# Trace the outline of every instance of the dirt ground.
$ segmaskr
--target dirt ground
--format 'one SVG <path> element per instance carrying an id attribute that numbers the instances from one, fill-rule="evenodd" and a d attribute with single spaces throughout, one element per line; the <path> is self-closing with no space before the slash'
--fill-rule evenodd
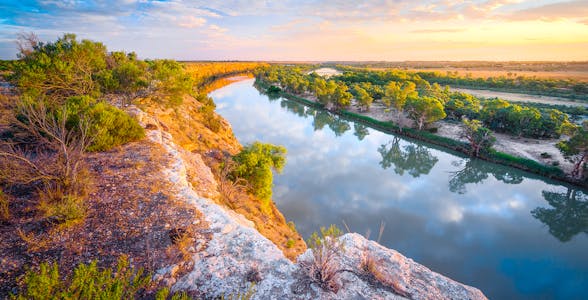
<path id="1" fill-rule="evenodd" d="M 546 165 L 552 165 L 557 162 L 559 166 L 564 172 L 569 173 L 573 170 L 573 164 L 565 159 L 555 144 L 561 140 L 565 139 L 564 137 L 557 139 L 532 139 L 515 137 L 507 134 L 493 133 L 496 138 L 496 142 L 493 148 L 501 152 L 516 156 L 534 160 Z M 460 138 L 462 130 L 460 124 L 450 122 L 442 121 L 437 123 L 438 127 L 438 135 L 458 140 L 465 141 L 465 139 Z M 547 153 L 544 158 L 541 153 Z"/>

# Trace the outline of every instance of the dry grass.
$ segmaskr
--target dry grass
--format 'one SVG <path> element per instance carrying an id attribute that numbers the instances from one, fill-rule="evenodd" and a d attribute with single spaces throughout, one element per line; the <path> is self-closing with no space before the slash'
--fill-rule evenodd
<path id="1" fill-rule="evenodd" d="M 382 288 L 390 291 L 404 297 L 409 297 L 409 295 L 399 281 L 392 277 L 387 273 L 380 269 L 381 262 L 376 259 L 375 255 L 366 248 L 365 248 L 362 253 L 359 270 L 359 277 L 373 286 L 377 288 Z"/>
<path id="2" fill-rule="evenodd" d="M 323 226 L 320 230 L 320 234 L 316 232 L 312 234 L 308 242 L 309 247 L 312 251 L 312 257 L 308 260 L 303 260 L 299 262 L 302 269 L 307 275 L 310 282 L 316 284 L 324 290 L 336 293 L 340 288 L 340 284 L 338 281 L 338 273 L 349 271 L 341 267 L 337 258 L 344 254 L 344 250 L 343 243 L 338 239 L 341 234 L 339 229 L 332 224 L 327 230 Z"/>
<path id="3" fill-rule="evenodd" d="M 0 188 L 0 221 L 2 220 L 7 221 L 9 220 L 11 215 L 9 205 L 10 204 L 7 194 L 6 196 Z"/>

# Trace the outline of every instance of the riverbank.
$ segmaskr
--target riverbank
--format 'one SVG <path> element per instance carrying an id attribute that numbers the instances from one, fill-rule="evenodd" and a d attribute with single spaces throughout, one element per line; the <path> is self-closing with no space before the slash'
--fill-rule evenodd
<path id="1" fill-rule="evenodd" d="M 570 177 L 566 174 L 573 166 L 570 162 L 566 161 L 555 146 L 556 140 L 545 140 L 517 139 L 506 135 L 498 134 L 496 148 L 488 153 L 481 154 L 479 158 L 490 162 L 512 167 L 552 179 L 578 186 L 585 187 L 586 184 Z M 397 126 L 394 122 L 394 113 L 385 113 L 384 108 L 374 104 L 369 112 L 360 111 L 357 105 L 353 103 L 348 110 L 330 110 L 316 100 L 312 94 L 296 95 L 281 91 L 278 95 L 308 106 L 329 111 L 340 116 L 345 119 L 358 122 L 383 132 L 401 135 L 406 137 L 425 142 L 468 155 L 470 154 L 470 148 L 468 144 L 459 138 L 459 126 L 445 121 L 440 122 L 437 134 L 426 131 L 421 131 L 411 128 Z M 256 86 L 264 91 L 270 86 L 266 83 L 257 79 Z M 402 124 L 410 124 L 408 119 L 402 119 Z"/>

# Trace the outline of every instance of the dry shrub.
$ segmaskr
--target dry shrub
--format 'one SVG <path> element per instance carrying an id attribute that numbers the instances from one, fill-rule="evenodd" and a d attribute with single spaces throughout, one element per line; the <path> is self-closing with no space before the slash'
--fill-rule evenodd
<path id="1" fill-rule="evenodd" d="M 340 286 L 337 280 L 338 274 L 347 270 L 343 269 L 338 263 L 337 258 L 344 253 L 343 243 L 339 239 L 341 232 L 335 225 L 331 225 L 328 229 L 321 227 L 320 234 L 316 232 L 313 233 L 307 243 L 312 252 L 312 259 L 299 262 L 301 266 L 306 273 L 311 283 L 314 283 L 321 287 L 323 290 L 335 292 L 339 291 Z"/>
<path id="2" fill-rule="evenodd" d="M 407 293 L 398 280 L 381 271 L 378 267 L 379 262 L 376 258 L 374 254 L 366 247 L 363 251 L 360 264 L 359 273 L 358 275 L 365 281 L 366 281 L 371 285 L 379 288 L 383 288 L 395 293 L 404 297 L 409 297 L 408 293 Z"/>
<path id="3" fill-rule="evenodd" d="M 67 112 L 65 107 L 60 110 L 54 111 L 49 110 L 43 101 L 34 102 L 22 100 L 17 109 L 17 117 L 13 117 L 12 123 L 15 127 L 12 139 L 0 141 L 0 180 L 6 184 L 28 186 L 37 189 L 40 198 L 39 207 L 45 217 L 55 218 L 62 223 L 83 218 L 83 210 L 82 199 L 87 196 L 89 185 L 89 176 L 83 160 L 85 150 L 91 141 L 88 132 L 89 125 L 81 119 L 78 130 L 69 129 L 67 125 Z"/>
<path id="4" fill-rule="evenodd" d="M 4 194 L 2 190 L 0 188 L 0 220 L 9 220 L 10 218 L 9 201 L 8 197 Z"/>
<path id="5" fill-rule="evenodd" d="M 33 232 L 25 233 L 22 229 L 17 229 L 17 234 L 22 241 L 26 244 L 28 252 L 32 253 L 47 249 L 49 245 L 50 239 L 46 238 L 41 235 L 37 235 Z"/>
<path id="6" fill-rule="evenodd" d="M 236 209 L 238 204 L 247 191 L 248 187 L 247 181 L 241 178 L 233 179 L 232 175 L 236 167 L 236 163 L 232 159 L 228 158 L 223 162 L 218 170 L 217 178 L 219 178 L 218 185 L 218 189 L 221 196 L 222 202 L 230 208 L 234 210 Z"/>
<path id="7" fill-rule="evenodd" d="M 194 236 L 194 232 L 190 226 L 188 229 L 180 228 L 174 228 L 168 233 L 172 243 L 167 250 L 167 254 L 171 257 L 175 256 L 179 256 L 186 261 L 190 259 L 194 250 L 193 246 L 195 242 Z"/>

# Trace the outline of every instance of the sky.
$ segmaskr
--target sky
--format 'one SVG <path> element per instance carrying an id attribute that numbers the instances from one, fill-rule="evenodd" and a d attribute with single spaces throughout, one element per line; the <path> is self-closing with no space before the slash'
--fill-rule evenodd
<path id="1" fill-rule="evenodd" d="M 378 60 L 394 61 L 417 60 L 588 60 L 588 0 L 561 1 L 547 0 L 431 0 L 422 1 L 400 0 L 351 1 L 335 0 L 229 0 L 225 1 L 205 0 L 177 0 L 161 1 L 139 0 L 100 1 L 64 0 L 1 0 L 0 5 L 0 59 L 16 59 L 16 37 L 18 33 L 34 32 L 42 41 L 53 41 L 65 33 L 74 33 L 80 38 L 103 42 L 111 50 L 136 51 L 141 58 L 169 58 L 181 60 L 268 60 L 331 61 L 338 60 L 355 61 Z"/>

